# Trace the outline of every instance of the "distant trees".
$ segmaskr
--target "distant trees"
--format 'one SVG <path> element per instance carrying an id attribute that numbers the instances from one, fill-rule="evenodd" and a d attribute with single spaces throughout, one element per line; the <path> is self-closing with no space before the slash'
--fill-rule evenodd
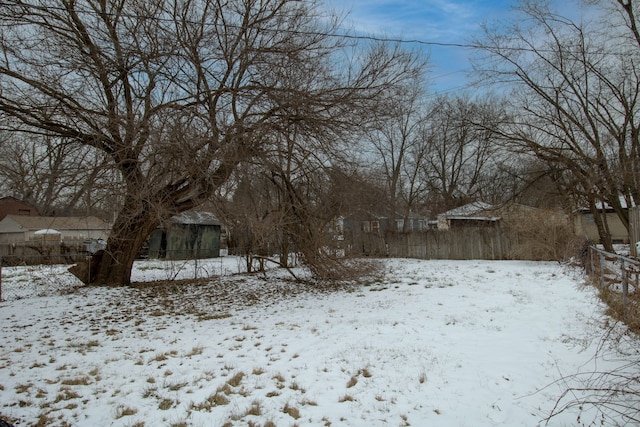
<path id="1" fill-rule="evenodd" d="M 420 168 L 420 176 L 424 181 L 429 197 L 429 202 L 443 211 L 477 200 L 483 200 L 489 202 L 499 202 L 495 193 L 495 178 L 498 173 L 498 165 L 501 158 L 495 131 L 504 119 L 505 114 L 500 100 L 489 96 L 483 100 L 473 99 L 464 95 L 454 96 L 447 95 L 437 97 L 432 103 L 432 109 L 424 125 L 423 137 L 426 150 Z"/>
<path id="2" fill-rule="evenodd" d="M 68 215 L 76 213 L 104 216 L 108 213 L 104 210 L 118 197 L 107 170 L 104 166 L 105 156 L 97 155 L 88 148 L 79 144 L 72 144 L 52 138 L 45 138 L 32 135 L 25 140 L 22 135 L 6 134 L 1 137 L 0 148 L 0 191 L 13 195 L 36 206 L 40 214 L 45 216 Z"/>
<path id="3" fill-rule="evenodd" d="M 637 28 L 636 2 L 619 0 L 613 7 L 618 10 L 597 9 L 593 19 L 575 20 L 553 13 L 543 1 L 523 1 L 520 8 L 521 18 L 514 26 L 487 30 L 481 45 L 487 56 L 477 65 L 483 76 L 503 88 L 511 88 L 509 95 L 510 121 L 500 129 L 501 137 L 517 151 L 532 154 L 545 163 L 559 185 L 582 205 L 589 207 L 599 228 L 601 240 L 608 250 L 612 250 L 611 240 L 600 212 L 605 203 L 614 209 L 624 225 L 628 226 L 628 207 L 640 200 L 640 118 L 638 106 L 640 91 L 640 39 Z"/>
<path id="4" fill-rule="evenodd" d="M 124 196 L 95 280 L 101 284 L 129 284 L 132 262 L 148 235 L 161 221 L 177 213 L 198 206 L 226 182 L 240 164 L 261 157 L 280 138 L 291 135 L 291 125 L 307 141 L 331 144 L 358 124 L 365 113 L 376 107 L 387 90 L 413 74 L 414 57 L 396 46 L 370 43 L 349 59 L 344 38 L 337 37 L 336 21 L 321 15 L 316 3 L 289 0 L 239 1 L 198 0 L 179 2 L 92 0 L 24 1 L 6 0 L 0 9 L 3 24 L 0 42 L 0 109 L 2 130 L 52 138 L 102 153 Z"/>
<path id="5" fill-rule="evenodd" d="M 427 104 L 425 98 L 425 74 L 426 64 L 424 60 L 416 70 L 416 74 L 403 86 L 394 87 L 388 94 L 383 104 L 365 125 L 366 137 L 372 148 L 371 161 L 372 166 L 380 171 L 386 185 L 388 197 L 386 209 L 377 213 L 385 213 L 394 225 L 397 218 L 404 218 L 403 225 L 407 225 L 406 219 L 412 209 L 416 208 L 424 190 L 422 181 L 417 178 L 426 148 L 424 137 L 424 129 L 427 112 Z"/>
<path id="6" fill-rule="evenodd" d="M 394 93 L 379 116 L 375 117 L 367 132 L 367 140 L 373 149 L 371 166 L 384 180 L 387 190 L 387 208 L 377 213 L 386 213 L 391 219 L 404 218 L 404 224 L 408 224 L 407 217 L 412 210 L 419 211 L 428 206 L 430 211 L 441 212 L 477 200 L 492 202 L 501 202 L 513 195 L 513 188 L 505 188 L 505 183 L 497 179 L 503 173 L 500 162 L 509 158 L 498 143 L 499 136 L 496 130 L 501 125 L 506 113 L 499 98 L 490 96 L 475 99 L 464 94 L 452 95 L 439 95 L 430 99 L 425 96 L 425 80 L 421 77 L 411 84 Z"/>

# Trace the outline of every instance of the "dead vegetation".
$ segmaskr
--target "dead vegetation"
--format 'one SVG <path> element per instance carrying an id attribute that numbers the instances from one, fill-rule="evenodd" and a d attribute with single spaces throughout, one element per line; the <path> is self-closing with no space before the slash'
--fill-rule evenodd
<path id="1" fill-rule="evenodd" d="M 617 256 L 588 248 L 581 259 L 589 276 L 587 282 L 599 289 L 598 295 L 607 306 L 606 313 L 614 320 L 608 329 L 608 333 L 602 338 L 598 353 L 607 353 L 613 349 L 618 354 L 623 354 L 627 362 L 614 370 L 606 371 L 581 372 L 565 376 L 559 380 L 566 388 L 557 401 L 547 420 L 548 421 L 563 412 L 573 408 L 579 408 L 581 412 L 589 408 L 596 408 L 596 416 L 589 420 L 578 418 L 580 425 L 606 425 L 612 415 L 622 415 L 625 420 L 631 424 L 640 423 L 640 354 L 633 345 L 629 346 L 629 341 L 637 338 L 640 334 L 640 292 L 638 286 L 640 279 L 640 269 L 633 267 L 628 269 L 630 259 L 623 259 Z M 612 343 L 605 347 L 604 342 Z"/>

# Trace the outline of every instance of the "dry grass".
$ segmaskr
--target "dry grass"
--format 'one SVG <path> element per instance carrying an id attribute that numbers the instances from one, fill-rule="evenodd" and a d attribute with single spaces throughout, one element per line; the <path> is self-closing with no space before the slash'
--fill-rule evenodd
<path id="1" fill-rule="evenodd" d="M 296 420 L 300 418 L 301 416 L 299 409 L 291 406 L 287 403 L 283 409 L 283 412 L 287 414 Z"/>
<path id="2" fill-rule="evenodd" d="M 62 380 L 61 383 L 62 385 L 77 386 L 85 386 L 90 384 L 91 382 L 90 378 L 87 376 L 79 376 L 81 377 L 67 378 Z"/>
<path id="3" fill-rule="evenodd" d="M 76 399 L 82 397 L 82 396 L 72 390 L 68 387 L 62 387 L 56 397 L 54 401 L 54 403 L 58 403 L 62 401 L 67 401 L 72 399 Z"/>
<path id="4" fill-rule="evenodd" d="M 138 411 L 136 408 L 129 407 L 127 406 L 121 405 L 116 408 L 115 418 L 118 419 L 122 418 L 122 417 L 135 415 Z"/>
<path id="5" fill-rule="evenodd" d="M 212 394 L 206 399 L 202 402 L 198 404 L 191 403 L 191 408 L 198 411 L 205 411 L 210 412 L 214 407 L 219 406 L 223 406 L 229 404 L 229 399 L 222 393 L 217 391 L 216 393 Z"/>
<path id="6" fill-rule="evenodd" d="M 186 382 L 179 382 L 175 383 L 169 383 L 164 387 L 171 391 L 177 391 L 188 385 L 188 383 Z"/>
<path id="7" fill-rule="evenodd" d="M 349 381 L 348 381 L 346 386 L 347 388 L 351 388 L 355 386 L 357 384 L 358 380 L 357 381 L 357 376 L 352 376 Z"/>
<path id="8" fill-rule="evenodd" d="M 233 387 L 237 387 L 241 384 L 242 380 L 244 377 L 244 373 L 240 372 L 238 372 L 226 382 L 229 386 Z"/>
<path id="9" fill-rule="evenodd" d="M 599 262 L 596 262 L 594 274 L 589 277 L 590 284 L 600 289 L 599 296 L 607 305 L 607 314 L 613 318 L 625 324 L 628 328 L 630 332 L 640 336 L 640 289 L 637 289 L 639 282 L 638 273 L 631 273 L 617 269 L 614 271 L 611 266 L 615 264 L 605 266 L 604 279 L 605 287 L 602 286 Z M 629 286 L 630 291 L 627 296 L 625 304 L 621 290 L 622 275 L 626 275 L 627 282 Z"/>
<path id="10" fill-rule="evenodd" d="M 15 387 L 16 393 L 20 394 L 22 393 L 26 393 L 33 385 L 32 383 L 28 383 L 26 384 L 20 384 Z"/>
<path id="11" fill-rule="evenodd" d="M 639 336 L 640 336 L 640 298 L 639 291 L 628 296 L 626 304 L 623 304 L 622 294 L 605 289 L 600 292 L 600 298 L 608 305 L 607 314 L 615 319 L 624 323 L 630 331 Z"/>
<path id="12" fill-rule="evenodd" d="M 158 406 L 158 409 L 163 410 L 167 410 L 171 409 L 174 405 L 175 402 L 171 399 L 164 398 L 166 399 L 162 399 Z"/>
<path id="13" fill-rule="evenodd" d="M 254 416 L 258 416 L 262 415 L 262 411 L 261 404 L 259 401 L 255 400 L 251 403 L 250 409 L 249 407 L 245 413 L 245 416 L 251 415 Z"/>

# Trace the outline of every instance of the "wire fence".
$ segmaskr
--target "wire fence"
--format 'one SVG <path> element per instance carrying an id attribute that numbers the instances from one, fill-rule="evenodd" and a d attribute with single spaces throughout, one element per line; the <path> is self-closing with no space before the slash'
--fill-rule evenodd
<path id="1" fill-rule="evenodd" d="M 586 254 L 585 265 L 586 271 L 599 287 L 602 299 L 609 304 L 611 313 L 622 319 L 629 326 L 635 330 L 640 324 L 640 278 L 640 260 L 621 255 L 610 253 L 593 246 L 589 246 Z"/>

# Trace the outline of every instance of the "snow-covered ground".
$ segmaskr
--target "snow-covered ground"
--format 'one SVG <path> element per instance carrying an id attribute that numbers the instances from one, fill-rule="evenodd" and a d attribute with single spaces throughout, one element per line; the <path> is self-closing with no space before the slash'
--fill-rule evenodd
<path id="1" fill-rule="evenodd" d="M 28 289 L 27 295 L 0 303 L 0 414 L 18 425 L 93 426 L 529 426 L 542 425 L 567 387 L 579 386 L 572 374 L 608 370 L 627 363 L 609 344 L 613 334 L 602 340 L 610 324 L 593 287 L 584 286 L 582 272 L 571 267 L 545 262 L 383 260 L 387 277 L 364 285 L 327 288 L 293 283 L 283 271 L 271 271 L 266 275 L 231 275 L 243 267 L 237 258 L 227 257 L 209 262 L 224 274 L 220 278 L 188 284 L 117 288 L 79 287 L 64 267 L 2 269 L 3 292 Z M 597 414 L 588 407 L 574 407 L 548 421 L 549 426 L 572 426 L 593 421 Z M 134 280 L 167 279 L 177 276 L 168 265 L 146 261 L 135 264 Z M 607 419 L 605 425 L 615 425 L 615 420 Z"/>

